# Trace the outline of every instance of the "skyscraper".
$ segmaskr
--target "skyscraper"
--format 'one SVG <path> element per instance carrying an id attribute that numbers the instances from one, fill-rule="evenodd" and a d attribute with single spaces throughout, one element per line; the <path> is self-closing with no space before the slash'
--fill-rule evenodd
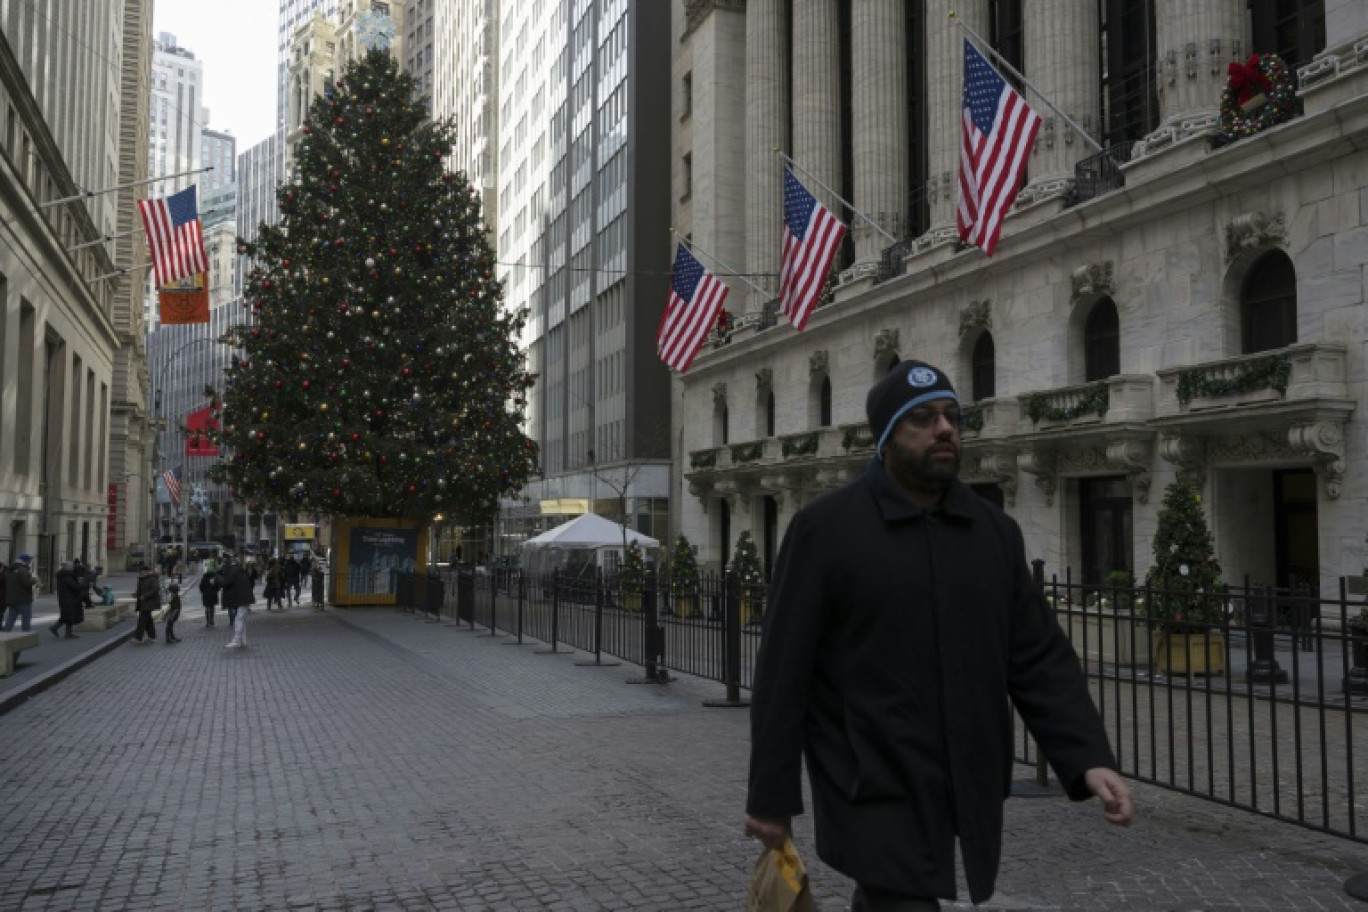
<path id="1" fill-rule="evenodd" d="M 501 5 L 498 47 L 498 254 L 508 307 L 528 310 L 529 370 L 538 376 L 529 407 L 529 434 L 540 444 L 544 478 L 528 496 L 534 508 L 512 523 L 521 534 L 553 520 L 534 516 L 537 500 L 573 500 L 569 513 L 586 507 L 614 517 L 625 510 L 629 524 L 663 538 L 668 510 L 670 379 L 654 349 L 654 332 L 669 291 L 669 3 L 619 1 L 589 3 L 560 1 Z"/>

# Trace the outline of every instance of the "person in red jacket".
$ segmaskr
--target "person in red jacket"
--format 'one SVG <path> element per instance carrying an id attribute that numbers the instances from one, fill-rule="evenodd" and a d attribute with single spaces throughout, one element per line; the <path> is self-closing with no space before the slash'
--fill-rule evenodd
<path id="1" fill-rule="evenodd" d="M 789 524 L 779 555 L 763 627 L 752 698 L 752 738 L 745 832 L 772 848 L 784 845 L 793 815 L 804 812 L 800 776 L 806 754 L 818 857 L 856 882 L 852 912 L 933 910 L 956 894 L 955 843 L 959 843 L 971 899 L 978 904 L 993 894 L 1001 852 L 1003 808 L 1012 774 L 1014 705 L 1073 800 L 1099 797 L 1107 822 L 1129 825 L 1134 813 L 1130 791 L 1120 774 L 1076 656 L 1030 577 L 1018 524 L 958 480 L 961 407 L 947 376 L 927 363 L 906 360 L 873 386 L 866 403 L 877 454 L 862 478 L 800 510 Z"/>

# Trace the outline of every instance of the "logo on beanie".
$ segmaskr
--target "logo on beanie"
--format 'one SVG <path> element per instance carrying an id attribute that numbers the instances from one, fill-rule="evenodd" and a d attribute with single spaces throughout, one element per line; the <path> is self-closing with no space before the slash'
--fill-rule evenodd
<path id="1" fill-rule="evenodd" d="M 911 369 L 908 375 L 908 381 L 911 386 L 917 388 L 924 388 L 932 386 L 938 381 L 938 377 L 935 371 L 927 367 L 922 366 L 918 366 Z"/>

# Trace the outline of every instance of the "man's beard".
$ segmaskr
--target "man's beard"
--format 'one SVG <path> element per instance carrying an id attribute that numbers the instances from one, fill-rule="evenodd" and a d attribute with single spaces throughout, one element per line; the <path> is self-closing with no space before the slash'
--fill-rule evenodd
<path id="1" fill-rule="evenodd" d="M 949 445 L 935 444 L 917 456 L 902 452 L 895 446 L 888 448 L 888 471 L 898 483 L 909 489 L 931 491 L 944 491 L 957 478 L 960 461 L 958 447 L 954 448 L 953 460 L 947 463 L 932 459 L 932 450 Z"/>

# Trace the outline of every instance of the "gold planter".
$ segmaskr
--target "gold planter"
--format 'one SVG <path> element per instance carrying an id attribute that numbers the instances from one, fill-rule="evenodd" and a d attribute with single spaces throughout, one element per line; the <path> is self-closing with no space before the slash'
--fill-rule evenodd
<path id="1" fill-rule="evenodd" d="M 1184 633 L 1162 632 L 1155 639 L 1154 665 L 1157 670 L 1172 675 L 1224 675 L 1226 670 L 1226 641 L 1223 633 L 1216 632 Z"/>

